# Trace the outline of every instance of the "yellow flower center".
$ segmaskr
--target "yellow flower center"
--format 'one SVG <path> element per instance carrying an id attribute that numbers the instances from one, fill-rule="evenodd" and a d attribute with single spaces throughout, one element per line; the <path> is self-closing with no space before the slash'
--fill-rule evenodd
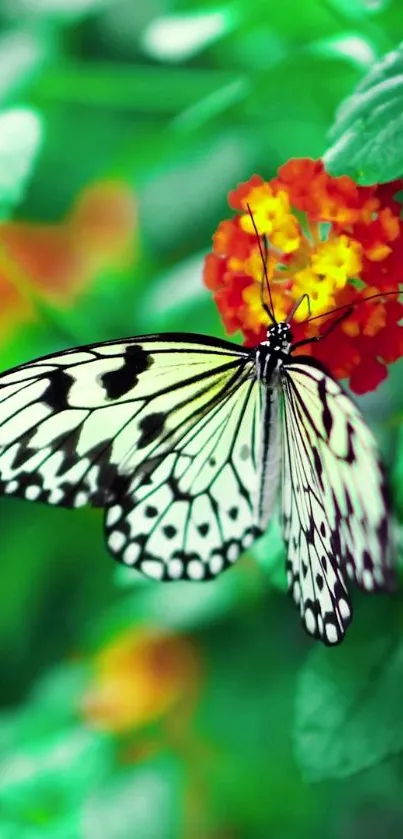
<path id="1" fill-rule="evenodd" d="M 278 307 L 275 312 L 277 319 L 286 314 L 285 303 L 289 300 L 290 305 L 306 292 L 310 296 L 311 314 L 322 314 L 334 305 L 334 293 L 343 288 L 350 279 L 359 276 L 362 266 L 362 245 L 347 234 L 336 235 L 331 227 L 326 240 L 322 240 L 318 223 L 312 222 L 308 225 L 305 218 L 306 233 L 303 231 L 299 220 L 292 214 L 288 194 L 284 190 L 274 191 L 269 183 L 254 187 L 242 203 L 247 212 L 241 216 L 240 225 L 246 233 L 268 237 L 268 258 L 266 272 L 271 284 L 272 295 L 275 296 Z M 264 282 L 264 272 L 259 247 L 254 248 L 246 261 L 237 260 L 237 269 L 252 277 L 257 285 L 246 289 L 243 295 L 249 309 L 248 321 L 260 324 L 268 320 L 261 308 L 260 282 Z M 306 319 L 306 312 L 302 309 L 297 309 L 296 319 Z M 274 288 L 281 284 L 284 294 L 273 295 Z M 289 281 L 292 278 L 291 289 Z"/>

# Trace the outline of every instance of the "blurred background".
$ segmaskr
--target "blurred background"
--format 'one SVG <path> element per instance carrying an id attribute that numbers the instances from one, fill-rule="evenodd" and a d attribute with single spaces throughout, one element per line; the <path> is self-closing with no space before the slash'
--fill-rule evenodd
<path id="1" fill-rule="evenodd" d="M 373 598 L 354 595 L 355 621 L 340 649 L 323 649 L 307 638 L 285 593 L 284 554 L 277 524 L 231 571 L 209 584 L 154 584 L 113 563 L 103 544 L 101 511 L 49 509 L 14 499 L 0 498 L 0 839 L 279 839 L 395 838 L 403 829 L 403 661 L 401 596 Z M 330 148 L 329 133 L 339 106 L 384 55 L 398 46 L 403 30 L 401 0 L 231 0 L 218 4 L 211 0 L 1 0 L 0 19 L 0 369 L 61 348 L 158 330 L 195 330 L 223 336 L 216 310 L 202 283 L 203 260 L 218 222 L 229 215 L 226 193 L 255 172 L 269 179 L 290 156 L 320 157 Z M 377 434 L 392 473 L 396 512 L 403 508 L 400 426 L 403 406 L 400 366 L 396 365 L 384 385 L 360 403 Z"/>

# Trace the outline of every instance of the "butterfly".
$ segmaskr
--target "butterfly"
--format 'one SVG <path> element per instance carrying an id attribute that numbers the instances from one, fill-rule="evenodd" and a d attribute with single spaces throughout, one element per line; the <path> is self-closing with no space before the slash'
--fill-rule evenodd
<path id="1" fill-rule="evenodd" d="M 389 588 L 393 579 L 385 476 L 373 437 L 357 407 L 334 378 L 313 357 L 296 354 L 289 321 L 277 323 L 272 313 L 266 339 L 253 349 L 203 335 L 176 333 L 140 336 L 70 349 L 26 363 L 0 375 L 0 492 L 73 509 L 87 505 L 104 508 L 105 541 L 114 558 L 155 580 L 209 580 L 226 570 L 268 527 L 280 488 L 282 526 L 287 552 L 286 569 L 288 586 L 308 633 L 329 645 L 340 643 L 353 614 L 346 581 L 349 577 L 367 592 Z"/>

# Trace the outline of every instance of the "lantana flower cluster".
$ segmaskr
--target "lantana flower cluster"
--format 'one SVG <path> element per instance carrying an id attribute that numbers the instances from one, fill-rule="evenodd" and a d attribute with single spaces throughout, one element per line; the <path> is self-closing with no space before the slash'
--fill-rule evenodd
<path id="1" fill-rule="evenodd" d="M 322 162 L 303 158 L 291 160 L 279 169 L 277 176 L 268 182 L 256 174 L 229 194 L 229 205 L 236 212 L 233 217 L 220 223 L 213 237 L 213 251 L 205 259 L 204 282 L 212 292 L 226 329 L 230 334 L 241 329 L 246 345 L 252 346 L 264 340 L 270 320 L 261 300 L 272 305 L 277 322 L 287 317 L 304 294 L 308 296 L 297 309 L 292 320 L 292 330 L 295 341 L 322 334 L 343 310 L 339 308 L 351 304 L 354 310 L 322 341 L 306 345 L 302 352 L 316 356 L 336 378 L 348 378 L 353 391 L 360 394 L 373 389 L 388 375 L 386 365 L 403 356 L 403 305 L 399 302 L 398 294 L 403 277 L 403 224 L 400 217 L 401 205 L 396 196 L 403 187 L 403 180 L 366 187 L 359 186 L 347 176 L 333 177 L 326 172 Z M 264 269 L 262 257 L 262 242 L 268 242 Z"/>

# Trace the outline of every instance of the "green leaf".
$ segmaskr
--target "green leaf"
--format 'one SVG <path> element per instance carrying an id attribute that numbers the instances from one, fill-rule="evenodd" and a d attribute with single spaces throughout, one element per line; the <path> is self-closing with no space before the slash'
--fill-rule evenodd
<path id="1" fill-rule="evenodd" d="M 401 688 L 403 677 L 403 642 L 393 629 L 391 633 L 373 637 L 374 627 L 385 627 L 391 612 L 390 603 L 385 597 L 382 602 L 373 600 L 368 605 L 367 621 L 363 624 L 361 610 L 342 645 L 337 649 L 315 646 L 300 674 L 297 692 L 294 731 L 296 757 L 304 776 L 310 781 L 346 777 L 374 765 L 403 750 L 403 731 L 401 723 Z M 362 631 L 365 626 L 365 636 Z"/>
<path id="2" fill-rule="evenodd" d="M 366 185 L 376 182 L 386 182 L 401 176 L 403 168 L 403 46 L 393 52 L 388 54 L 374 66 L 356 89 L 355 93 L 344 101 L 337 112 L 335 123 L 330 134 L 332 144 L 324 155 L 325 165 L 332 175 L 347 174 L 360 183 Z"/>
<path id="3" fill-rule="evenodd" d="M 13 108 L 0 114 L 0 214 L 4 217 L 22 198 L 26 184 L 42 141 L 43 130 L 41 119 L 32 109 L 24 108 Z"/>

